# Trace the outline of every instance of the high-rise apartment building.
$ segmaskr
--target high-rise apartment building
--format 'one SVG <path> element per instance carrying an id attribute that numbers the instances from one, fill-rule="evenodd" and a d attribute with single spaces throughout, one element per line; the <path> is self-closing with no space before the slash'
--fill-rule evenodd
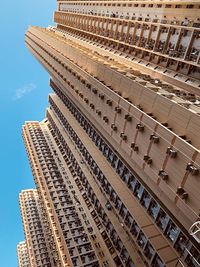
<path id="1" fill-rule="evenodd" d="M 18 262 L 18 266 L 21 267 L 30 267 L 29 255 L 28 254 L 27 246 L 25 241 L 22 241 L 18 243 L 17 248 Z"/>
<path id="2" fill-rule="evenodd" d="M 21 214 L 23 225 L 26 242 L 26 250 L 28 254 L 27 256 L 30 262 L 28 266 L 33 267 L 48 267 L 54 265 L 51 265 L 49 245 L 48 245 L 47 241 L 46 233 L 48 229 L 45 224 L 46 223 L 41 204 L 39 200 L 39 197 L 36 189 L 29 189 L 27 190 L 22 190 L 19 195 L 19 199 Z"/>
<path id="3" fill-rule="evenodd" d="M 42 122 L 27 122 L 23 128 L 23 135 L 46 220 L 57 257 L 53 266 L 109 266 L 200 267 L 200 242 L 199 229 L 191 226 L 200 221 L 200 152 L 200 7 L 200 1 L 83 1 L 58 1 L 58 9 L 53 17 L 57 27 L 40 28 L 31 26 L 26 33 L 26 45 L 51 76 L 50 85 L 55 93 L 49 96 L 50 106 L 47 110 L 46 117 Z"/>

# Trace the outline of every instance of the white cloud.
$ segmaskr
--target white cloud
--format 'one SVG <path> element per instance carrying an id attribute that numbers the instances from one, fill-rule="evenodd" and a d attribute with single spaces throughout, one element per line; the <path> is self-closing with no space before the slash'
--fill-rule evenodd
<path id="1" fill-rule="evenodd" d="M 21 99 L 23 96 L 29 93 L 34 90 L 37 86 L 33 83 L 29 83 L 29 84 L 22 86 L 24 87 L 18 88 L 15 92 L 15 94 L 13 98 L 15 100 Z"/>

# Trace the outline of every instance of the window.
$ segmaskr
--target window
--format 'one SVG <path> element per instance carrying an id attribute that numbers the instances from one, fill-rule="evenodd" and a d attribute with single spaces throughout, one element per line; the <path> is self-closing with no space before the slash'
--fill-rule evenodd
<path id="1" fill-rule="evenodd" d="M 144 190 L 141 200 L 141 202 L 142 206 L 146 208 L 146 210 L 149 206 L 151 199 L 151 197 L 146 190 Z"/>
<path id="2" fill-rule="evenodd" d="M 155 252 L 153 248 L 149 242 L 147 242 L 145 248 L 144 249 L 144 253 L 146 257 L 150 260 L 152 259 L 155 254 Z"/>
<path id="3" fill-rule="evenodd" d="M 200 263 L 200 256 L 198 251 L 192 246 L 192 248 L 190 250 L 190 254 L 188 253 L 186 260 L 186 264 L 187 262 L 188 266 L 193 267 L 199 267 L 199 264 L 197 263 Z"/>
<path id="4" fill-rule="evenodd" d="M 159 211 L 160 207 L 155 201 L 155 200 L 152 199 L 149 207 L 148 212 L 152 218 L 153 217 L 155 219 L 156 219 Z"/>
<path id="5" fill-rule="evenodd" d="M 125 223 L 129 228 L 131 226 L 134 220 L 133 219 L 129 212 L 128 211 L 125 219 Z"/>
<path id="6" fill-rule="evenodd" d="M 114 203 L 116 202 L 117 194 L 113 191 L 112 191 L 110 196 L 110 200 Z"/>
<path id="7" fill-rule="evenodd" d="M 120 210 L 122 205 L 122 202 L 121 201 L 117 196 L 117 200 L 115 206 L 117 210 Z"/>
<path id="8" fill-rule="evenodd" d="M 152 266 L 155 267 L 164 267 L 164 265 L 162 261 L 158 255 L 156 255 L 152 263 Z"/>
<path id="9" fill-rule="evenodd" d="M 133 193 L 134 193 L 135 186 L 137 181 L 133 175 L 131 175 L 131 178 L 130 176 L 128 186 Z"/>
<path id="10" fill-rule="evenodd" d="M 110 163 L 112 163 L 114 158 L 114 154 L 112 150 L 110 149 L 109 148 L 109 152 L 108 159 Z"/>
<path id="11" fill-rule="evenodd" d="M 185 7 L 190 9 L 194 7 L 194 5 L 188 5 Z"/>
<path id="12" fill-rule="evenodd" d="M 120 257 L 121 255 L 121 258 L 123 262 L 127 262 L 129 255 L 126 249 L 124 248 L 123 247 Z"/>
<path id="13" fill-rule="evenodd" d="M 122 204 L 120 212 L 121 217 L 124 218 L 125 218 L 126 214 L 127 214 L 127 210 L 125 206 L 123 205 L 125 204 Z"/>
<path id="14" fill-rule="evenodd" d="M 144 191 L 144 187 L 138 182 L 137 181 L 135 188 L 135 190 L 134 195 L 139 199 L 141 199 L 143 191 Z"/>
<path id="15" fill-rule="evenodd" d="M 175 247 L 177 251 L 181 254 L 184 252 L 187 242 L 187 240 L 185 236 L 181 233 L 180 233 L 178 237 L 174 247 Z"/>
<path id="16" fill-rule="evenodd" d="M 146 244 L 147 240 L 145 236 L 141 230 L 138 236 L 137 241 L 138 245 L 142 248 L 144 248 L 144 247 Z"/>
<path id="17" fill-rule="evenodd" d="M 116 169 L 118 164 L 119 159 L 118 158 L 115 154 L 113 157 L 112 163 L 112 167 Z"/>
<path id="18" fill-rule="evenodd" d="M 117 171 L 117 173 L 121 176 L 122 176 L 124 169 L 124 165 L 120 159 L 118 162 Z"/>
<path id="19" fill-rule="evenodd" d="M 160 210 L 158 216 L 156 220 L 158 226 L 164 231 L 166 228 L 169 221 L 169 218 L 165 212 L 161 209 Z"/>
<path id="20" fill-rule="evenodd" d="M 134 221 L 133 223 L 130 231 L 132 235 L 136 237 L 138 234 L 140 229 L 136 222 Z"/>
<path id="21" fill-rule="evenodd" d="M 123 246 L 123 245 L 122 241 L 118 238 L 116 245 L 116 249 L 119 251 L 121 251 L 121 250 Z"/>
<path id="22" fill-rule="evenodd" d="M 126 183 L 128 183 L 129 179 L 129 178 L 131 175 L 130 170 L 129 172 L 128 168 L 125 167 L 121 176 L 122 180 Z"/>
<path id="23" fill-rule="evenodd" d="M 118 236 L 115 230 L 113 230 L 111 236 L 110 236 L 112 239 L 114 244 L 117 242 Z"/>
<path id="24" fill-rule="evenodd" d="M 166 232 L 166 236 L 174 243 L 176 239 L 179 232 L 179 230 L 177 226 L 170 220 L 170 221 L 167 228 Z"/>

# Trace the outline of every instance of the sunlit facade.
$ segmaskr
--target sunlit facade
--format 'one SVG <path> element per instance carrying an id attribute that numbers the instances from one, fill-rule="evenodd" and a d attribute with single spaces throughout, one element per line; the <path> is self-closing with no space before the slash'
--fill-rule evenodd
<path id="1" fill-rule="evenodd" d="M 27 259 L 28 257 L 30 262 L 28 266 L 33 267 L 48 267 L 52 266 L 50 258 L 50 249 L 48 241 L 49 235 L 47 237 L 47 228 L 45 224 L 46 222 L 41 202 L 40 203 L 38 193 L 36 189 L 29 189 L 20 191 L 19 198 L 20 208 L 25 237 L 26 243 Z M 18 266 L 21 267 L 21 265 Z"/>
<path id="2" fill-rule="evenodd" d="M 54 266 L 113 266 L 200 267 L 199 235 L 191 236 L 189 232 L 190 227 L 199 220 L 200 202 L 199 190 L 200 186 L 199 172 L 200 164 L 200 30 L 200 1 L 83 1 L 58 1 L 58 9 L 54 15 L 55 25 L 47 28 L 29 27 L 26 36 L 26 45 L 51 76 L 50 85 L 55 92 L 49 96 L 49 107 L 43 122 L 26 122 L 23 128 L 23 135 L 38 192 L 53 240 L 55 255 Z"/>
<path id="3" fill-rule="evenodd" d="M 27 246 L 25 241 L 22 241 L 18 243 L 17 248 L 18 262 L 18 266 L 21 267 L 30 267 L 29 255 L 28 254 Z"/>

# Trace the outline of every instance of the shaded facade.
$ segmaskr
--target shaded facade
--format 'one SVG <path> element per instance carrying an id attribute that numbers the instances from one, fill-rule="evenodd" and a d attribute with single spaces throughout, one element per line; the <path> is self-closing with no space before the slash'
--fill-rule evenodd
<path id="1" fill-rule="evenodd" d="M 18 266 L 21 267 L 30 267 L 29 255 L 28 254 L 27 246 L 25 241 L 22 241 L 18 243 L 17 248 L 18 262 Z"/>
<path id="2" fill-rule="evenodd" d="M 19 199 L 21 214 L 23 225 L 26 243 L 26 247 L 30 263 L 29 266 L 34 267 L 48 267 L 53 266 L 50 257 L 49 249 L 47 241 L 46 233 L 48 228 L 45 225 L 45 218 L 43 215 L 43 210 L 40 203 L 37 191 L 36 189 L 28 189 L 26 190 L 22 190 L 19 195 Z"/>
<path id="3" fill-rule="evenodd" d="M 23 135 L 37 187 L 55 247 L 57 266 L 144 266 L 165 267 L 181 266 L 200 267 L 200 262 L 198 237 L 189 235 L 189 227 L 199 219 L 200 201 L 199 189 L 200 185 L 199 174 L 200 80 L 200 56 L 199 1 L 114 1 L 58 1 L 58 9 L 53 17 L 57 27 L 40 28 L 31 26 L 26 33 L 26 45 L 51 76 L 50 85 L 55 93 L 49 96 L 49 106 L 44 122 L 27 122 L 23 128 Z"/>

